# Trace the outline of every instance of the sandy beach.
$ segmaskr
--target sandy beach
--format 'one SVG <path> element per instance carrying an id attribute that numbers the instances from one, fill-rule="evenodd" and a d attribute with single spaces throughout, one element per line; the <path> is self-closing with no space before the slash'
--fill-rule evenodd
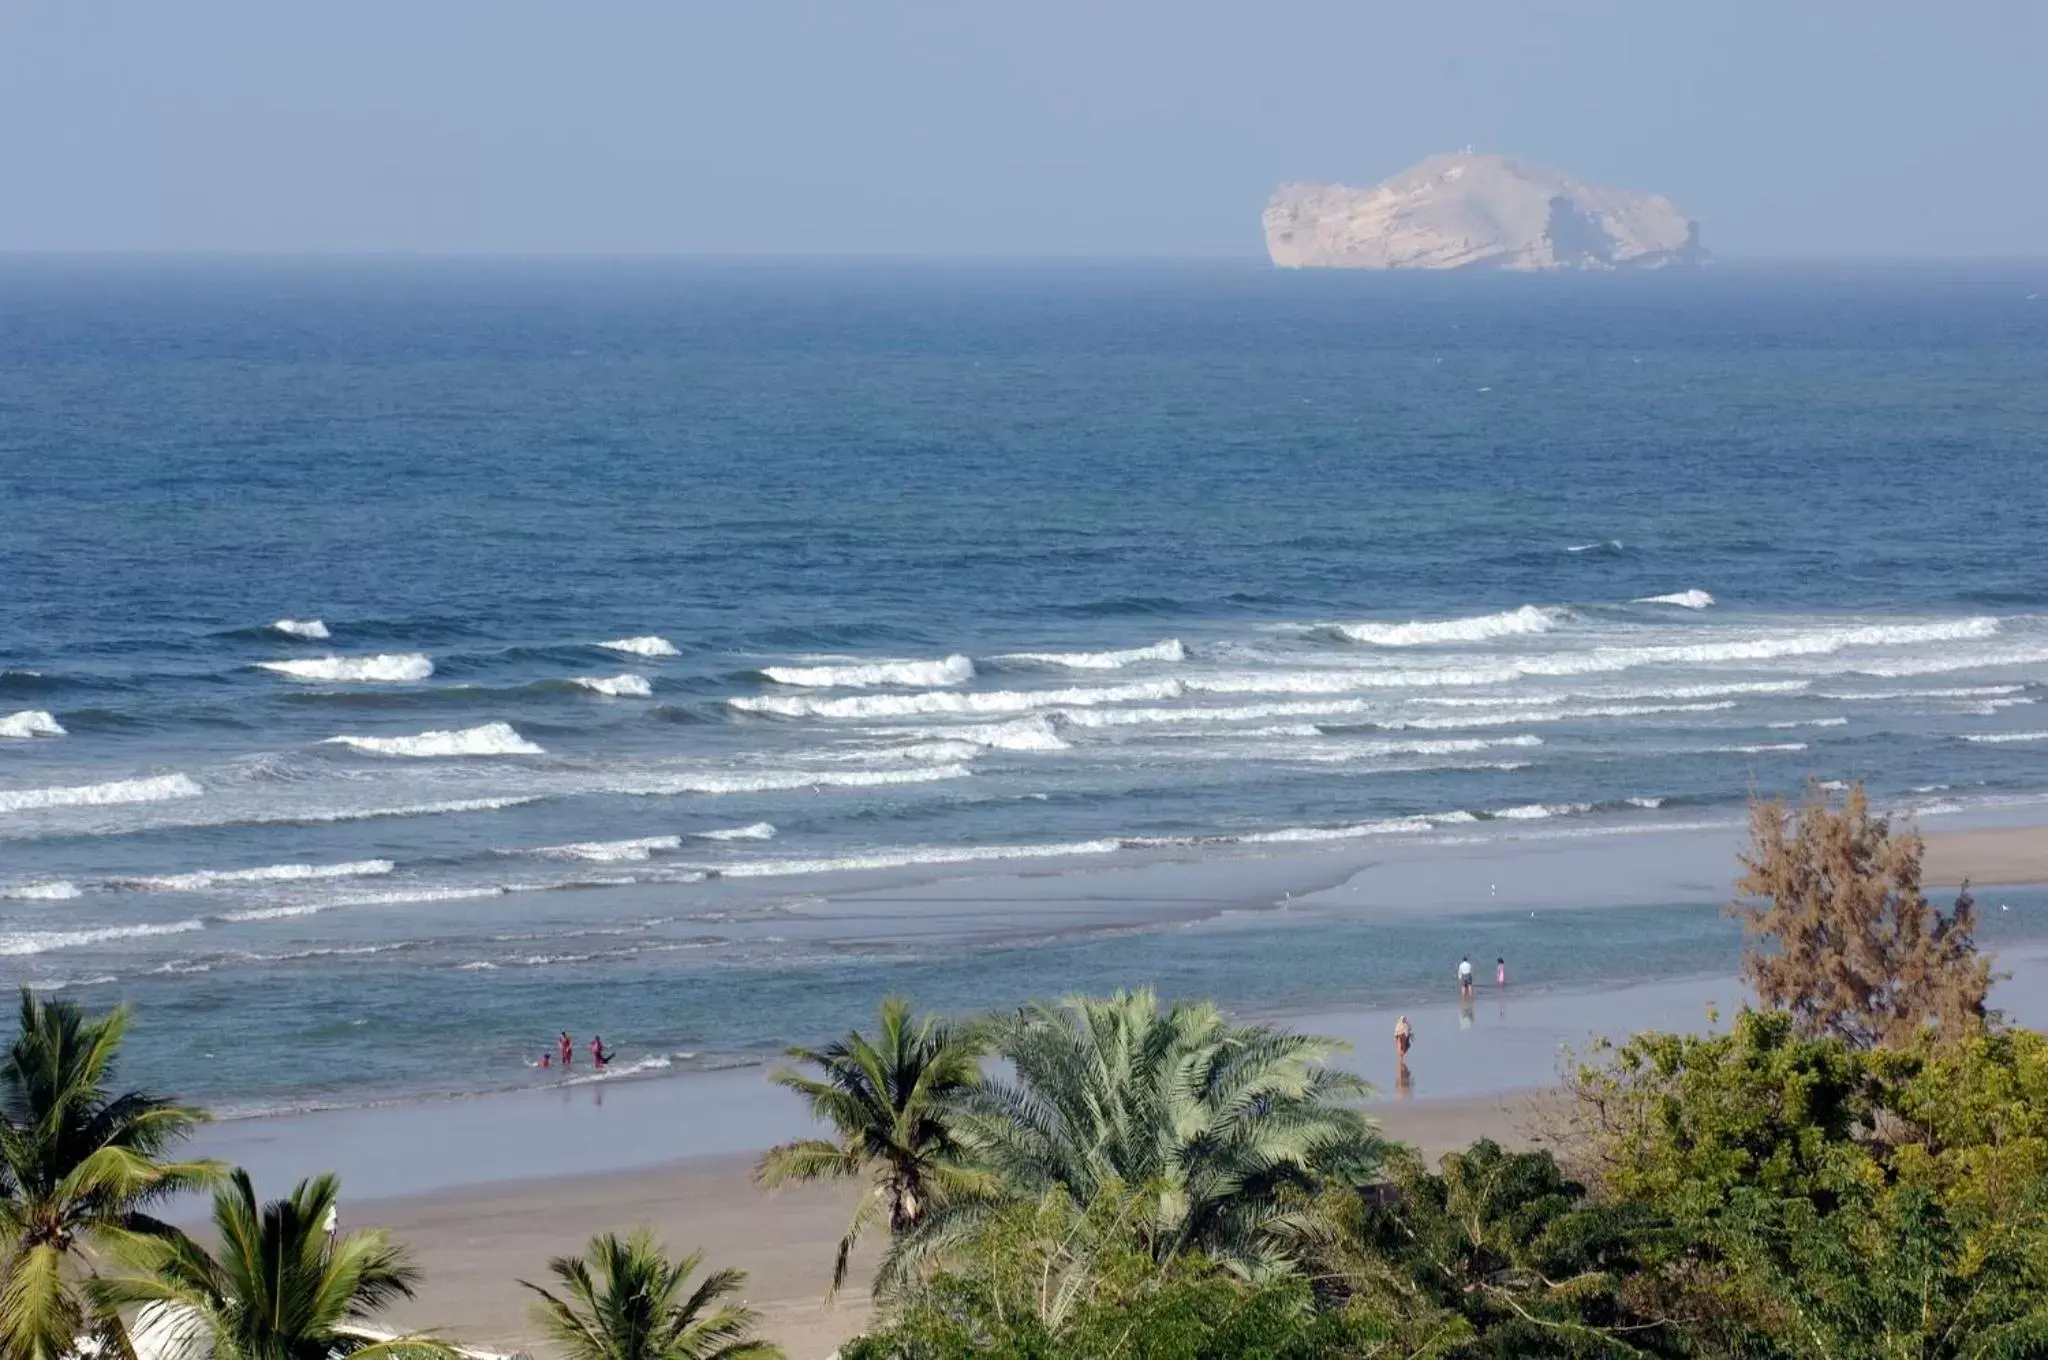
<path id="1" fill-rule="evenodd" d="M 1972 883 L 1987 886 L 2048 883 L 2048 826 L 2012 826 L 1925 832 L 1924 879 L 1930 885 L 1954 885 L 1966 879 Z"/>

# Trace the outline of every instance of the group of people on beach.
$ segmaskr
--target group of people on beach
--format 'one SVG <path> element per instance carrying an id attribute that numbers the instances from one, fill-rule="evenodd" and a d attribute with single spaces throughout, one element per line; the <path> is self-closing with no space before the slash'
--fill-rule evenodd
<path id="1" fill-rule="evenodd" d="M 568 1069 L 574 1064 L 575 1045 L 569 1031 L 560 1032 L 554 1052 L 543 1052 L 536 1065 L 543 1069 L 550 1069 L 558 1063 L 561 1068 Z M 614 1055 L 613 1051 L 606 1048 L 600 1035 L 593 1035 L 588 1046 L 594 1068 L 599 1071 L 605 1070 Z"/>
<path id="2" fill-rule="evenodd" d="M 1397 1060 L 1397 1081 L 1399 1088 L 1405 1090 L 1410 1080 L 1407 1059 L 1413 1041 L 1414 1027 L 1405 1014 L 1398 1017 L 1394 1030 L 1394 1042 Z M 1475 970 L 1469 955 L 1462 958 L 1456 971 L 1461 1001 L 1468 1003 L 1475 998 Z M 1504 990 L 1507 984 L 1507 972 L 1504 956 L 1496 958 L 1496 972 L 1497 988 Z"/>

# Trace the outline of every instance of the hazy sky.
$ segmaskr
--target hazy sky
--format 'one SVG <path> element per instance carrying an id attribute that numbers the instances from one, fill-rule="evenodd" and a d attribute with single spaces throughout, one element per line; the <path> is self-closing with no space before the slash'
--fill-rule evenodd
<path id="1" fill-rule="evenodd" d="M 1556 0 L 1173 0 L 606 0 L 359 0 L 315 5 L 283 0 L 0 0 L 0 249 L 1258 255 L 1260 207 L 1276 182 L 1293 177 L 1371 183 L 1430 153 L 1469 144 L 1544 161 L 1584 178 L 1664 192 L 1703 223 L 1705 243 L 1725 255 L 2043 255 L 2048 245 L 2048 0 Z"/>

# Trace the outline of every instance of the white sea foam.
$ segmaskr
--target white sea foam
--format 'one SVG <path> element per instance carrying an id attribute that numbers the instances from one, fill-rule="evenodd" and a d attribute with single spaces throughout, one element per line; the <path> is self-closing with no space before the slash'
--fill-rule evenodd
<path id="1" fill-rule="evenodd" d="M 304 639 L 319 641 L 329 640 L 331 636 L 330 631 L 323 621 L 317 619 L 303 620 L 286 618 L 277 620 L 270 625 L 273 630 L 283 634 Z"/>
<path id="2" fill-rule="evenodd" d="M 1134 726 L 1251 722 L 1275 718 L 1311 718 L 1367 715 L 1384 707 L 1379 701 L 1351 699 L 1282 701 L 1253 704 L 1175 708 L 1147 707 L 1085 710 L 1063 713 L 1062 722 L 1075 726 L 1090 728 L 1110 728 Z"/>
<path id="3" fill-rule="evenodd" d="M 1438 821 L 1450 819 L 1417 816 L 1330 827 L 1298 827 L 1246 834 L 1237 839 L 1246 844 L 1314 842 L 1357 838 L 1391 834 L 1425 832 L 1435 829 Z M 1461 820 L 1472 820 L 1467 814 Z"/>
<path id="4" fill-rule="evenodd" d="M 1050 719 L 1040 713 L 1006 722 L 914 729 L 907 733 L 941 743 L 968 743 L 975 747 L 1017 751 L 1056 751 L 1069 749 L 1069 743 L 1061 738 Z"/>
<path id="5" fill-rule="evenodd" d="M 1096 652 L 1034 653 L 1015 653 L 996 657 L 997 661 L 1087 670 L 1118 669 L 1129 665 L 1150 662 L 1180 662 L 1186 659 L 1185 646 L 1177 639 L 1167 639 L 1157 643 L 1134 648 Z"/>
<path id="6" fill-rule="evenodd" d="M 127 940 L 185 933 L 204 929 L 204 922 L 196 919 L 162 924 L 144 924 L 63 931 L 35 931 L 0 935 L 0 956 L 29 956 L 62 949 Z"/>
<path id="7" fill-rule="evenodd" d="M 623 674 L 609 677 L 572 677 L 572 683 L 605 696 L 647 698 L 652 697 L 651 683 L 644 677 L 631 674 Z"/>
<path id="8" fill-rule="evenodd" d="M 1543 633 L 1552 630 L 1564 617 L 1561 611 L 1529 605 L 1514 610 L 1475 617 L 1393 624 L 1369 622 L 1338 625 L 1334 631 L 1351 641 L 1381 646 L 1417 646 L 1482 640 L 1497 637 Z"/>
<path id="9" fill-rule="evenodd" d="M 463 799 L 387 807 L 331 809 L 311 811 L 273 811 L 235 818 L 235 822 L 250 824 L 289 823 L 325 824 L 352 821 L 494 811 L 531 804 L 542 800 L 543 794 Z"/>
<path id="10" fill-rule="evenodd" d="M 799 875 L 1019 859 L 1101 855 L 1127 848 L 1127 842 L 1110 838 L 1085 841 L 1031 845 L 907 848 L 821 859 L 768 860 L 701 866 L 728 878 Z"/>
<path id="11" fill-rule="evenodd" d="M 1610 539 L 1568 546 L 1566 550 L 1575 554 L 1598 551 L 1611 552 L 1622 552 L 1626 545 L 1619 539 Z"/>
<path id="12" fill-rule="evenodd" d="M 0 718 L 0 739 L 27 739 L 41 737 L 60 737 L 66 735 L 66 730 L 49 712 L 38 710 L 23 710 Z"/>
<path id="13" fill-rule="evenodd" d="M 1503 809 L 1490 814 L 1495 820 L 1538 820 L 1584 813 L 1592 810 L 1592 803 L 1562 803 L 1558 804 L 1528 804 Z"/>
<path id="14" fill-rule="evenodd" d="M 1722 711 L 1737 707 L 1733 699 L 1700 703 L 1624 704 L 1500 711 L 1470 711 L 1447 715 L 1394 720 L 1390 719 L 1379 725 L 1394 729 L 1440 730 L 1589 720 Z"/>
<path id="15" fill-rule="evenodd" d="M 584 842 L 534 848 L 523 853 L 545 858 L 603 862 L 644 861 L 657 852 L 677 850 L 682 843 L 679 835 L 666 835 L 605 842 Z"/>
<path id="16" fill-rule="evenodd" d="M 1266 751 L 1252 753 L 1255 758 L 1322 763 L 1338 763 L 1402 756 L 1433 756 L 1466 754 L 1501 747 L 1525 748 L 1542 745 L 1541 739 L 1530 735 L 1502 738 L 1429 739 L 1381 741 L 1349 741 L 1304 748 L 1283 745 Z M 1210 753 L 1211 758 L 1233 760 L 1246 758 L 1247 752 L 1224 746 Z"/>
<path id="17" fill-rule="evenodd" d="M 767 822 L 757 822 L 747 825 L 693 833 L 696 838 L 717 841 L 756 841 L 773 839 L 776 834 L 776 826 Z"/>
<path id="18" fill-rule="evenodd" d="M 1701 754 L 1755 754 L 1801 752 L 1808 749 L 1807 743 L 1798 742 L 1781 742 L 1731 745 L 1708 747 L 1692 753 Z"/>
<path id="19" fill-rule="evenodd" d="M 1845 717 L 1838 716 L 1813 719 L 1771 722 L 1765 725 L 1770 729 L 1781 730 L 1804 728 L 1826 728 L 1844 726 L 1850 721 Z"/>
<path id="20" fill-rule="evenodd" d="M 1629 796 L 1622 801 L 1634 807 L 1652 810 L 1661 808 L 1667 799 L 1660 797 Z"/>
<path id="21" fill-rule="evenodd" d="M 1996 744 L 2048 741 L 2048 731 L 2033 731 L 2029 732 L 2019 732 L 1964 734 L 1964 740 L 1975 743 Z"/>
<path id="22" fill-rule="evenodd" d="M 763 668 L 761 675 L 778 684 L 799 687 L 945 686 L 964 683 L 976 675 L 973 663 L 966 655 L 954 654 L 938 660 L 916 660 L 847 661 L 811 666 L 774 666 Z"/>
<path id="23" fill-rule="evenodd" d="M 172 875 L 109 879 L 109 886 L 145 891 L 201 891 L 219 886 L 379 876 L 391 873 L 395 867 L 393 861 L 386 859 L 366 860 L 327 864 L 289 863 L 234 870 L 204 870 Z"/>
<path id="24" fill-rule="evenodd" d="M 1680 592 L 1636 598 L 1631 603 L 1669 605 L 1696 610 L 1708 608 L 1716 603 L 1715 598 L 1707 591 L 1696 589 L 1690 589 Z"/>
<path id="25" fill-rule="evenodd" d="M 251 923 L 298 918 L 350 907 L 455 901 L 491 898 L 506 895 L 508 888 L 500 886 L 468 888 L 428 888 L 398 889 L 380 893 L 363 894 L 308 903 L 241 910 L 222 914 L 218 919 L 230 923 Z"/>
<path id="26" fill-rule="evenodd" d="M 2019 684 L 1879 691 L 1855 693 L 1822 693 L 1818 697 L 1840 701 L 1905 701 L 1929 699 L 1964 699 L 2017 694 L 2026 687 Z"/>
<path id="27" fill-rule="evenodd" d="M 945 764 L 904 769 L 807 771 L 801 770 L 684 774 L 628 782 L 610 786 L 606 791 L 633 796 L 662 796 L 688 793 L 735 794 L 832 787 L 841 788 L 885 787 L 970 777 L 972 771 L 963 764 Z"/>
<path id="28" fill-rule="evenodd" d="M 14 790 L 0 790 L 0 813 L 48 808 L 153 802 L 201 796 L 205 791 L 198 783 L 182 773 L 79 786 Z"/>
<path id="29" fill-rule="evenodd" d="M 23 901 L 56 901 L 76 899 L 82 895 L 80 889 L 70 882 L 62 880 L 42 880 L 0 886 L 0 899 Z"/>
<path id="30" fill-rule="evenodd" d="M 352 657 L 334 655 L 318 658 L 260 662 L 258 667 L 296 680 L 310 682 L 401 683 L 423 681 L 433 674 L 433 663 L 424 653 L 400 653 Z"/>
<path id="31" fill-rule="evenodd" d="M 609 650 L 646 657 L 672 657 L 680 654 L 677 648 L 665 638 L 653 635 L 644 635 L 600 642 L 595 645 Z"/>
<path id="32" fill-rule="evenodd" d="M 908 694 L 815 698 L 772 696 L 731 698 L 727 704 L 743 711 L 779 716 L 870 719 L 945 714 L 976 715 L 1016 714 L 1051 708 L 1084 707 L 1127 702 L 1172 700 L 1186 692 L 1178 680 L 1165 680 L 1112 686 L 1039 690 L 963 693 L 932 691 Z"/>
<path id="33" fill-rule="evenodd" d="M 404 737 L 378 737 L 343 735 L 326 739 L 325 744 L 338 744 L 373 754 L 402 757 L 453 757 L 545 754 L 545 749 L 523 737 L 508 723 L 497 721 L 461 730 L 432 730 Z"/>

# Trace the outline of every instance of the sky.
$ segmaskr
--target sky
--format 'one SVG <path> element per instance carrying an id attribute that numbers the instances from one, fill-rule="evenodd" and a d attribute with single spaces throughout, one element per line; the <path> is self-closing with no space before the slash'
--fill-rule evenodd
<path id="1" fill-rule="evenodd" d="M 1541 161 L 1582 179 L 1662 192 L 1702 223 L 1705 244 L 1726 257 L 2003 257 L 2048 255 L 2048 0 L 1424 0 L 1030 0 L 354 0 L 337 5 L 255 0 L 0 0 L 0 250 L 1208 256 L 1260 256 L 1259 212 L 1276 183 L 1297 177 L 1369 185 L 1432 153 L 1471 146 Z"/>

